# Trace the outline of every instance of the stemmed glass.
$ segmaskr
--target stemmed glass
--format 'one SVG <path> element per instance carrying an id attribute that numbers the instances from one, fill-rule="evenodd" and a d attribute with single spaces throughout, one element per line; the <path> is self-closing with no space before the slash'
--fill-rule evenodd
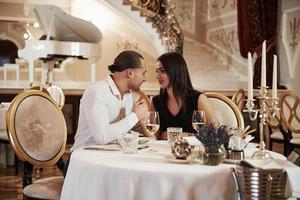
<path id="1" fill-rule="evenodd" d="M 192 121 L 192 125 L 194 129 L 195 129 L 198 133 L 200 129 L 205 123 L 206 125 L 206 116 L 204 111 L 202 110 L 194 110 L 193 112 Z"/>
<path id="2" fill-rule="evenodd" d="M 147 129 L 149 135 L 152 136 L 158 131 L 159 127 L 160 119 L 159 121 L 159 116 L 158 112 L 154 111 L 148 111 L 146 114 L 145 122 L 146 126 L 146 130 Z"/>

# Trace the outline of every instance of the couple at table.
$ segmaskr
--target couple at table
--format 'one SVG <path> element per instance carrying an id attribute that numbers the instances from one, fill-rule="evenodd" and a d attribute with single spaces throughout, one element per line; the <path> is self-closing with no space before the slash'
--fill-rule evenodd
<path id="1" fill-rule="evenodd" d="M 105 80 L 99 81 L 88 87 L 81 98 L 78 127 L 75 137 L 75 142 L 71 150 L 72 151 L 86 146 L 98 144 L 107 144 L 118 140 L 124 132 L 131 130 L 137 123 L 144 120 L 146 112 L 144 102 L 138 101 L 134 101 L 134 96 L 132 91 L 139 91 L 142 84 L 145 80 L 146 69 L 143 56 L 136 52 L 127 50 L 120 53 L 114 60 L 113 64 L 107 67 L 111 73 Z M 214 112 L 205 95 L 201 92 L 194 90 L 191 81 L 186 63 L 182 55 L 175 52 L 162 54 L 157 60 L 156 75 L 160 85 L 160 94 L 154 97 L 151 103 L 150 109 L 158 111 L 160 118 L 160 126 L 159 133 L 156 135 L 158 139 L 167 139 L 166 132 L 166 128 L 172 126 L 182 127 L 184 132 L 195 132 L 191 124 L 193 110 L 205 110 L 207 121 L 213 123 L 217 121 Z"/>

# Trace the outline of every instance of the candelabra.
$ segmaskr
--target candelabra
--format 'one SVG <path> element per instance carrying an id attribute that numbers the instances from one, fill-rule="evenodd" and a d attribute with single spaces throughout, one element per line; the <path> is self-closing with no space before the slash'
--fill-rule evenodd
<path id="1" fill-rule="evenodd" d="M 255 109 L 254 99 L 248 99 L 246 105 L 247 110 L 243 111 L 249 113 L 249 117 L 252 121 L 257 119 L 258 115 L 260 119 L 260 138 L 259 149 L 255 152 L 254 153 L 252 157 L 255 159 L 271 159 L 272 157 L 270 153 L 266 151 L 265 146 L 264 138 L 266 134 L 267 122 L 266 123 L 267 117 L 274 117 L 276 112 L 281 108 L 278 107 L 278 103 L 279 99 L 275 97 L 271 97 L 268 95 L 267 86 L 262 86 L 264 87 L 260 87 L 259 94 L 260 95 L 256 98 L 259 100 L 259 108 Z"/>

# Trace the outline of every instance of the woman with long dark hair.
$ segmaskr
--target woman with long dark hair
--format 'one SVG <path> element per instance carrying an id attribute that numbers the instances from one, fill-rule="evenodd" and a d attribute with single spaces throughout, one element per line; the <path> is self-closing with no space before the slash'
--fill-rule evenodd
<path id="1" fill-rule="evenodd" d="M 208 123 L 217 123 L 217 120 L 213 110 L 205 94 L 194 89 L 191 82 L 188 70 L 187 65 L 182 55 L 176 52 L 162 54 L 157 60 L 156 72 L 160 87 L 160 93 L 152 99 L 151 109 L 159 112 L 160 120 L 160 129 L 158 134 L 156 135 L 158 139 L 167 139 L 166 131 L 167 127 L 182 127 L 183 131 L 186 135 L 196 132 L 192 126 L 192 120 L 193 110 L 201 110 L 205 111 L 206 117 Z"/>

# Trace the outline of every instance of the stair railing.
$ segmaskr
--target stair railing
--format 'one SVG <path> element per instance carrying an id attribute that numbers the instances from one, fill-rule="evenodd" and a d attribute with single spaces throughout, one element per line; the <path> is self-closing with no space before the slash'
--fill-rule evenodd
<path id="1" fill-rule="evenodd" d="M 181 53 L 183 53 L 183 41 L 184 37 L 182 31 L 176 18 L 174 12 L 174 6 L 169 6 L 167 0 L 123 0 L 123 3 L 131 5 L 133 9 L 136 9 L 140 11 L 142 16 L 146 17 L 148 21 L 152 22 L 153 26 L 157 29 L 160 36 L 164 45 L 166 45 L 169 52 L 174 51 Z"/>

